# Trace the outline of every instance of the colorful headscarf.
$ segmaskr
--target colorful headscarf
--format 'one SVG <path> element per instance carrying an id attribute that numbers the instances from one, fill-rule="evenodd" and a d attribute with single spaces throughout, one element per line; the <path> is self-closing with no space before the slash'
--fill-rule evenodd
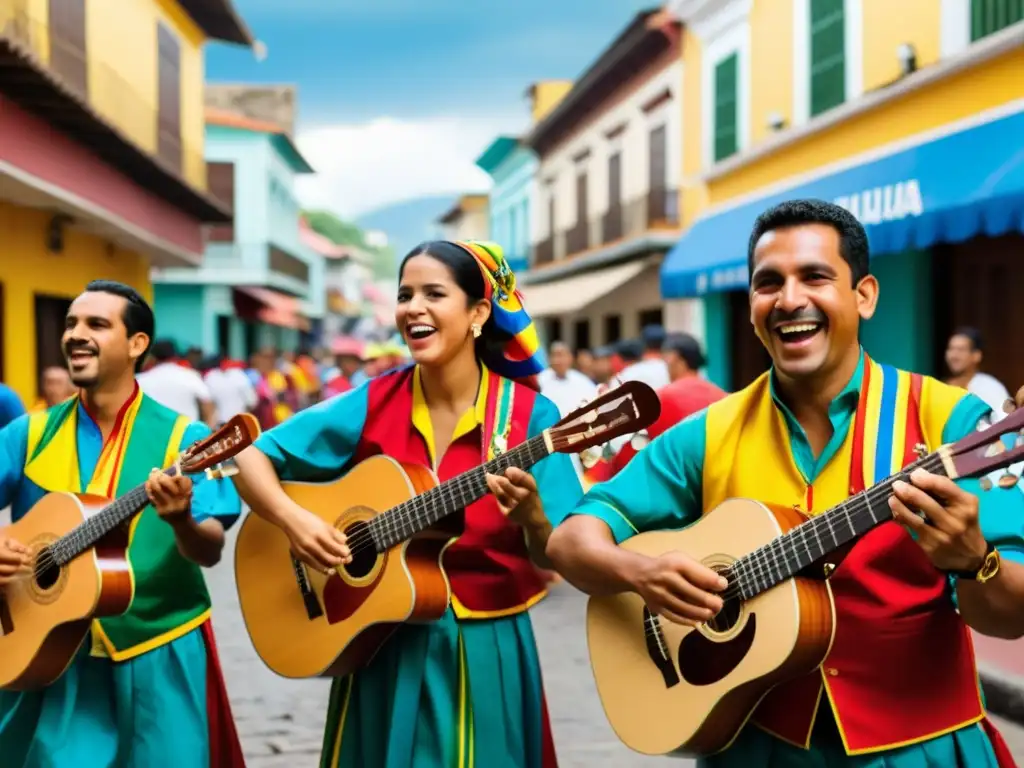
<path id="1" fill-rule="evenodd" d="M 523 297 L 516 288 L 516 280 L 503 255 L 503 249 L 497 243 L 476 241 L 454 241 L 457 245 L 471 254 L 479 265 L 484 278 L 485 296 L 491 303 L 491 316 L 497 329 L 511 337 L 499 354 L 483 361 L 487 366 L 500 375 L 510 379 L 527 380 L 546 369 L 546 360 L 540 344 L 534 323 L 524 308 Z"/>

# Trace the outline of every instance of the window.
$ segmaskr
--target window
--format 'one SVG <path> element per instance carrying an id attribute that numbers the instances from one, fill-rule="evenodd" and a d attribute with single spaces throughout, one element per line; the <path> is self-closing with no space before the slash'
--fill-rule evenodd
<path id="1" fill-rule="evenodd" d="M 970 29 L 972 41 L 976 41 L 1018 22 L 1024 20 L 1024 0 L 971 0 L 971 20 Z"/>
<path id="2" fill-rule="evenodd" d="M 560 318 L 549 318 L 547 321 L 547 345 L 549 346 L 554 342 L 562 340 L 562 323 Z"/>
<path id="3" fill-rule="evenodd" d="M 574 327 L 574 344 L 573 349 L 575 352 L 586 349 L 590 350 L 590 321 L 585 319 L 576 321 Z"/>
<path id="4" fill-rule="evenodd" d="M 43 371 L 49 367 L 62 367 L 66 365 L 62 345 L 62 339 L 66 323 L 66 316 L 71 304 L 70 299 L 36 294 L 34 300 L 36 339 L 36 377 L 37 387 L 40 385 Z"/>
<path id="5" fill-rule="evenodd" d="M 810 57 L 810 115 L 814 116 L 842 104 L 846 96 L 845 23 L 844 0 L 809 0 Z"/>
<path id="6" fill-rule="evenodd" d="M 180 50 L 179 43 L 173 32 L 164 23 L 159 23 L 157 31 L 158 43 L 158 129 L 157 156 L 175 171 L 180 171 L 182 166 L 181 125 L 181 95 Z"/>
<path id="7" fill-rule="evenodd" d="M 234 164 L 229 162 L 207 162 L 207 184 L 210 194 L 225 205 L 230 213 L 234 214 L 235 172 Z M 210 226 L 206 239 L 211 242 L 234 242 L 234 227 L 233 223 Z"/>
<path id="8" fill-rule="evenodd" d="M 83 98 L 88 97 L 88 77 L 85 8 L 85 0 L 48 0 L 49 22 L 50 66 L 54 73 L 77 95 Z"/>
<path id="9" fill-rule="evenodd" d="M 231 317 L 223 315 L 217 315 L 217 344 L 218 354 L 226 357 L 230 357 L 231 321 Z"/>
<path id="10" fill-rule="evenodd" d="M 618 342 L 621 338 L 621 316 L 617 314 L 612 315 L 606 315 L 604 318 L 604 344 L 612 344 Z"/>
<path id="11" fill-rule="evenodd" d="M 718 162 L 736 153 L 738 149 L 738 53 L 733 53 L 715 65 L 714 76 L 714 139 L 713 160 Z"/>
<path id="12" fill-rule="evenodd" d="M 663 310 L 660 308 L 654 308 L 656 309 L 642 310 L 638 313 L 638 322 L 641 329 L 649 325 L 663 326 Z"/>

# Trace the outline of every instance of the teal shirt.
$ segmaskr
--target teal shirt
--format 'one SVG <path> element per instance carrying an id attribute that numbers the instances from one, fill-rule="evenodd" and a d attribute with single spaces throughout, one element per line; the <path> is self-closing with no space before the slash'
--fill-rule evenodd
<path id="1" fill-rule="evenodd" d="M 706 409 L 670 428 L 637 454 L 612 480 L 592 487 L 572 513 L 596 516 L 608 525 L 618 543 L 640 532 L 684 528 L 700 519 L 703 512 L 703 468 L 706 440 Z M 820 710 L 810 751 L 795 748 L 754 727 L 746 727 L 729 751 L 700 763 L 711 768 L 745 768 L 756 765 L 772 768 L 829 768 L 840 765 L 861 768 L 927 768 L 931 766 L 965 764 L 982 768 L 995 768 L 996 763 L 987 737 L 977 724 L 926 742 L 883 752 L 851 757 L 845 755 L 828 705 Z M 789 409 L 776 396 L 773 374 L 771 381 L 772 397 L 786 424 L 794 462 L 808 484 L 813 483 L 842 446 L 858 407 L 864 362 L 863 352 L 858 367 L 848 384 L 828 407 L 834 433 L 821 454 L 816 459 L 805 432 Z M 987 539 L 998 547 L 1003 558 L 1024 563 L 1024 494 L 1019 487 L 982 491 L 979 479 L 958 480 L 958 486 L 980 497 L 980 525 Z M 991 408 L 974 395 L 966 394 L 954 408 L 943 429 L 942 442 L 954 442 L 973 432 L 982 418 L 988 416 Z"/>

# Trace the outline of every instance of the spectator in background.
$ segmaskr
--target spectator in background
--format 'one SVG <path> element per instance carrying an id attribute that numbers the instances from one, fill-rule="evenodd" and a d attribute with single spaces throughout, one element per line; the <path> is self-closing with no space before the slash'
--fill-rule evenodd
<path id="1" fill-rule="evenodd" d="M 241 363 L 237 363 L 228 359 L 224 356 L 217 356 L 205 374 L 204 379 L 214 401 L 218 422 L 223 423 L 241 413 L 250 412 L 256 407 L 257 397 L 255 389 L 242 367 Z"/>
<path id="2" fill-rule="evenodd" d="M 177 360 L 178 364 L 190 368 L 197 371 L 201 370 L 202 362 L 203 364 L 204 354 L 201 348 L 193 346 L 188 348 L 183 359 Z"/>
<path id="3" fill-rule="evenodd" d="M 42 396 L 33 410 L 44 410 L 63 402 L 77 393 L 77 389 L 71 380 L 70 374 L 64 366 L 48 366 L 43 372 L 41 379 L 41 390 Z"/>
<path id="4" fill-rule="evenodd" d="M 611 347 L 607 346 L 603 346 L 595 349 L 593 353 L 592 365 L 590 375 L 591 380 L 600 387 L 608 384 L 613 375 L 613 351 Z"/>
<path id="5" fill-rule="evenodd" d="M 664 329 L 659 325 L 648 325 L 641 330 L 641 343 L 629 342 L 619 350 L 624 360 L 629 354 L 630 362 L 618 376 L 623 381 L 634 380 L 644 382 L 657 391 L 670 382 L 667 366 L 662 356 L 661 349 L 666 337 Z"/>
<path id="6" fill-rule="evenodd" d="M 0 428 L 2 428 L 22 415 L 26 413 L 25 407 L 20 398 L 10 387 L 0 382 Z"/>
<path id="7" fill-rule="evenodd" d="M 1004 405 L 1010 397 L 1008 390 L 998 379 L 980 371 L 983 358 L 983 340 L 979 331 L 972 327 L 960 327 L 952 334 L 948 342 L 945 358 L 951 376 L 947 380 L 948 384 L 964 388 L 984 401 L 993 410 L 993 419 L 1001 419 L 1005 414 Z"/>
<path id="8" fill-rule="evenodd" d="M 542 393 L 554 403 L 562 417 L 579 408 L 583 401 L 593 399 L 597 394 L 597 387 L 591 379 L 573 368 L 573 355 L 568 345 L 557 340 L 550 345 L 548 357 L 549 367 L 538 375 L 538 383 Z"/>
<path id="9" fill-rule="evenodd" d="M 662 406 L 660 416 L 647 430 L 648 440 L 653 439 L 684 419 L 726 396 L 725 391 L 700 376 L 700 370 L 706 366 L 706 361 L 698 341 L 689 334 L 680 333 L 667 336 L 663 346 L 663 353 L 671 383 L 657 391 Z M 608 477 L 616 475 L 637 452 L 632 442 L 627 441 L 613 458 Z"/>
<path id="10" fill-rule="evenodd" d="M 577 350 L 575 358 L 575 368 L 589 379 L 594 382 L 594 355 L 590 350 L 585 348 Z"/>
<path id="11" fill-rule="evenodd" d="M 144 393 L 166 407 L 187 417 L 192 421 L 201 421 L 211 427 L 217 423 L 217 416 L 212 396 L 201 375 L 192 365 L 182 365 L 174 342 L 168 339 L 161 339 L 153 343 L 150 354 L 155 363 L 151 368 L 137 375 L 138 383 Z M 202 361 L 196 360 L 196 368 Z"/>

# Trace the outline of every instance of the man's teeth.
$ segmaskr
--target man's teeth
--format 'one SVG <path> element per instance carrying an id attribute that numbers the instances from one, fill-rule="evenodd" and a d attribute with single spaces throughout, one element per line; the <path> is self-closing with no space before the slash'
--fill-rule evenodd
<path id="1" fill-rule="evenodd" d="M 780 333 L 784 335 L 788 334 L 817 331 L 818 325 L 814 323 L 807 323 L 805 324 L 800 324 L 785 326 L 778 329 Z"/>

